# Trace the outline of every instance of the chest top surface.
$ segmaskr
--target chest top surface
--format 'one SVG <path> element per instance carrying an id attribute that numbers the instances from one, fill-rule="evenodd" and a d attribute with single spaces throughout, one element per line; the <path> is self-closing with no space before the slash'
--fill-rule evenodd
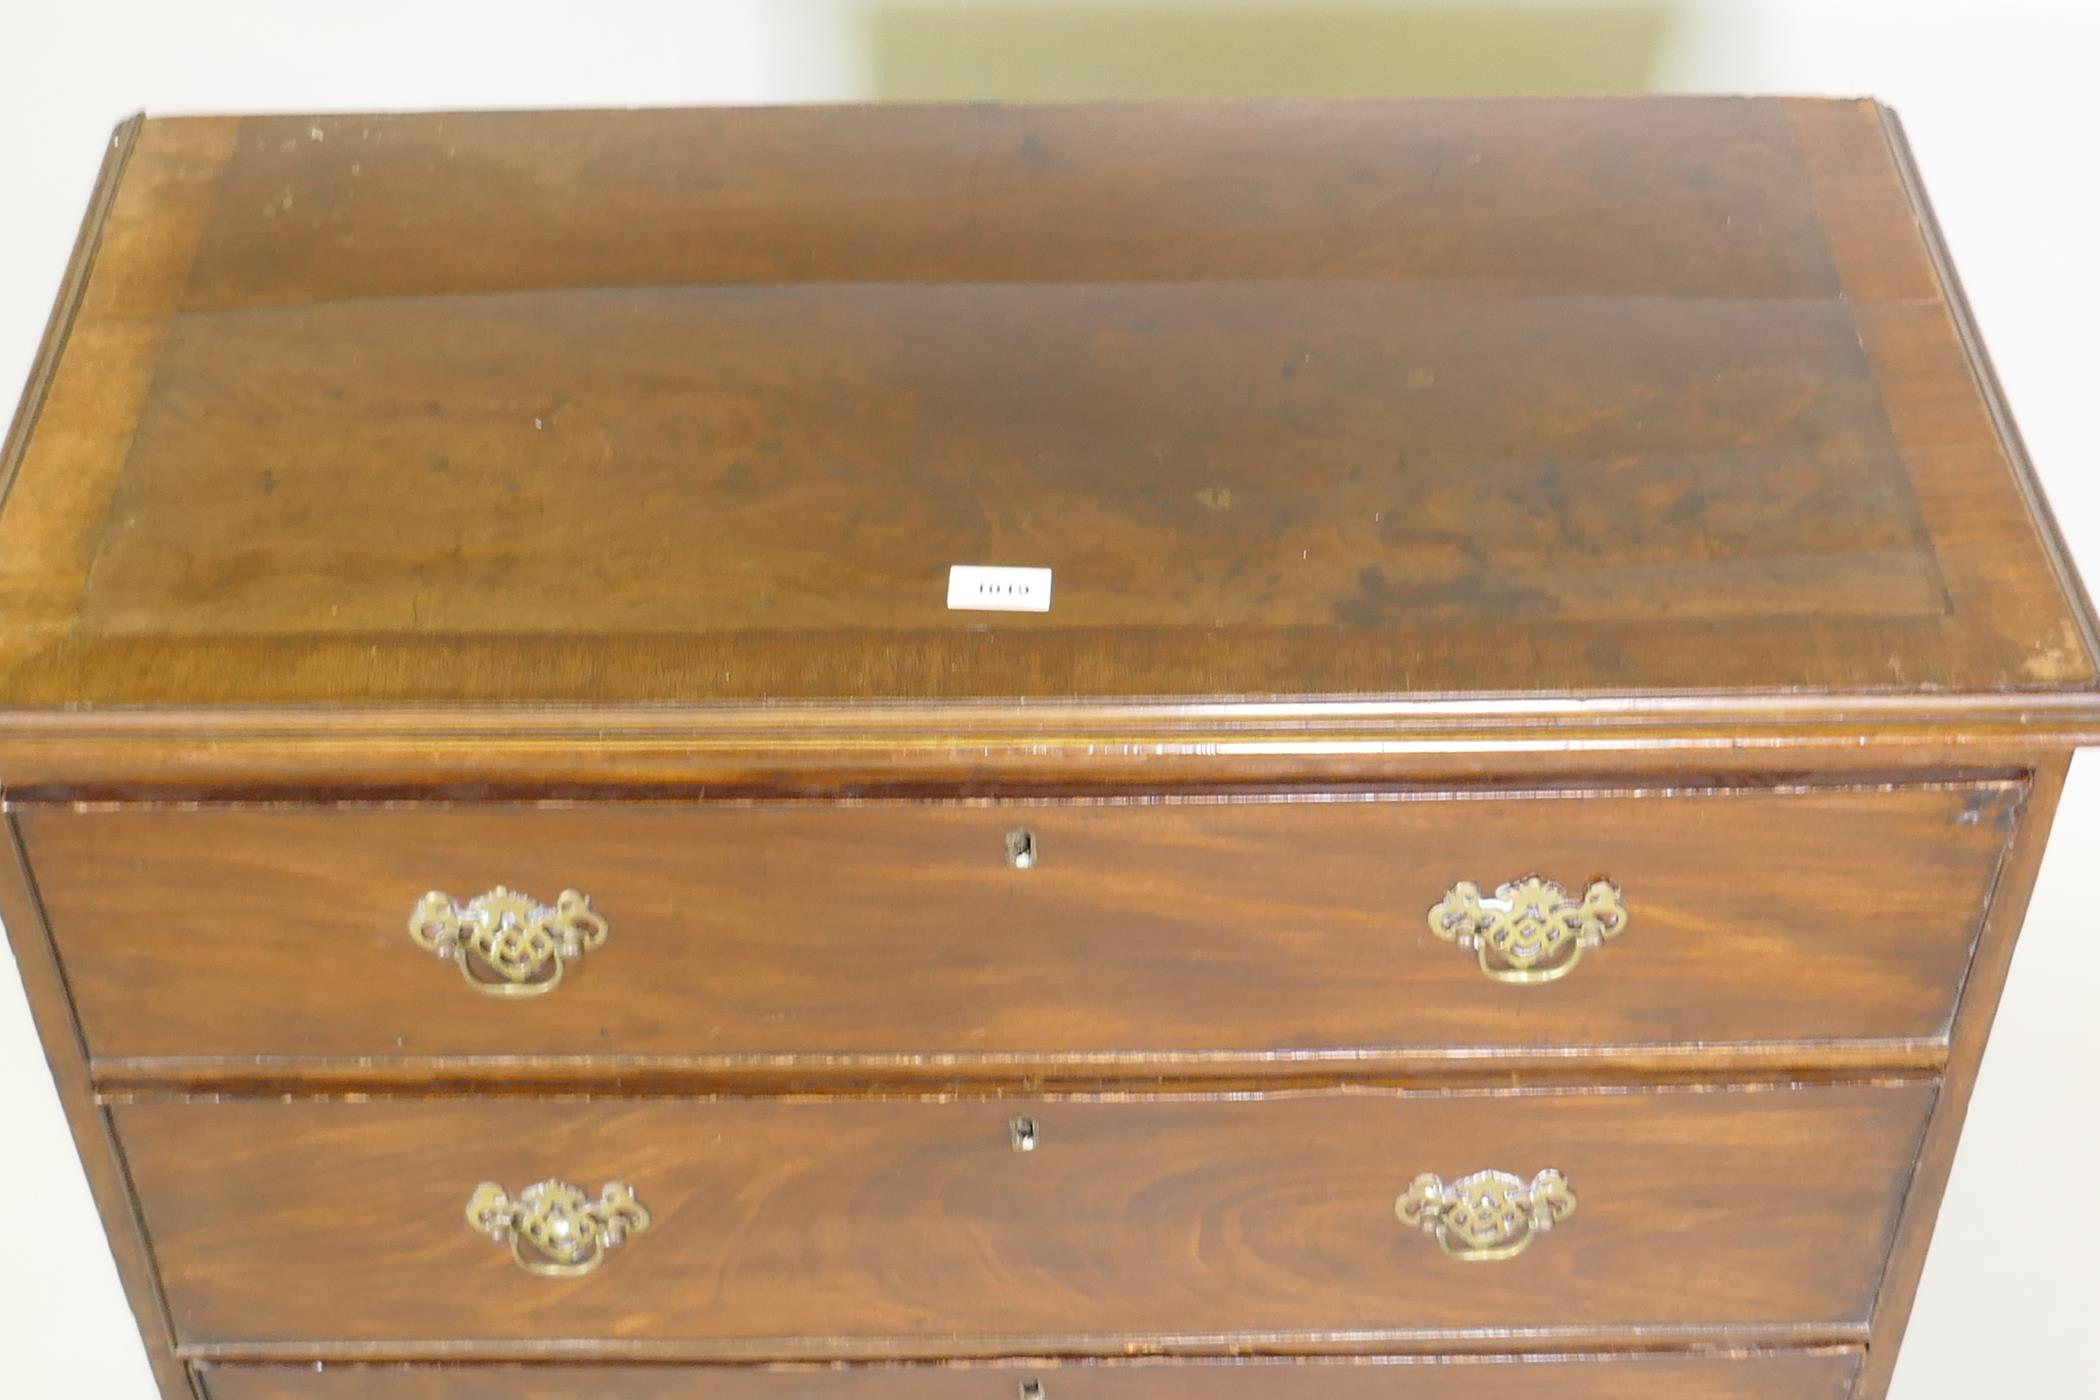
<path id="1" fill-rule="evenodd" d="M 1889 120 L 1873 103 L 1769 99 L 926 107 L 149 120 L 120 131 L 54 336 L 12 441 L 0 543 L 0 705 L 11 711 L 117 707 L 1381 697 L 1485 704 L 1515 696 L 1959 694 L 2011 704 L 2093 689 L 2096 668 L 2075 583 L 1999 416 Z M 950 609 L 955 564 L 1050 569 L 1053 603 L 1039 614 Z"/>

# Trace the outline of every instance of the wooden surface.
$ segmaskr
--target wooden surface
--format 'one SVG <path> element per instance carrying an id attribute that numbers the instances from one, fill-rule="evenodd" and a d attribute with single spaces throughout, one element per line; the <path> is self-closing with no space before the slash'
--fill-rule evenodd
<path id="1" fill-rule="evenodd" d="M 1855 1400 L 1881 1400 L 1888 1391 L 1978 1073 L 2068 767 L 2069 755 L 2054 755 L 2039 763 L 2022 830 L 2009 850 L 1993 892 L 1990 911 L 1969 976 L 1965 979 L 1939 1102 L 1922 1145 L 1894 1247 L 1874 1311 L 1874 1346 L 1870 1349 Z"/>
<path id="2" fill-rule="evenodd" d="M 99 1070 L 188 1074 L 352 1061 L 373 1075 L 427 1073 L 429 1057 L 505 1057 L 461 1072 L 504 1086 L 521 1056 L 591 1057 L 592 1068 L 752 1068 L 1009 1076 L 1321 1071 L 1356 1075 L 1413 1064 L 1564 1058 L 1568 1049 L 1669 1056 L 1710 1070 L 1740 1050 L 1753 1062 L 1795 1065 L 1826 1057 L 1936 1065 L 1989 889 L 2025 789 L 2016 782 L 1899 788 L 1744 788 L 1655 793 L 1321 793 L 1075 802 L 274 807 L 26 807 L 17 814 Z M 408 938 L 406 918 L 427 889 L 464 901 L 501 883 L 549 902 L 565 887 L 587 892 L 612 931 L 546 995 L 522 1002 L 485 997 Z M 1425 914 L 1460 880 L 1493 887 L 1537 873 L 1578 892 L 1595 876 L 1618 882 L 1630 913 L 1627 929 L 1550 986 L 1510 986 L 1483 976 L 1474 954 L 1431 935 Z M 1040 854 L 1033 869 L 1008 868 L 1005 835 L 1027 829 Z"/>
<path id="3" fill-rule="evenodd" d="M 1043 1400 L 1424 1400 L 1845 1400 L 1858 1354 L 1836 1350 L 1816 1353 L 1742 1354 L 1694 1358 L 1648 1355 L 1497 1361 L 1391 1358 L 1368 1361 L 1269 1361 L 882 1366 L 855 1368 L 743 1368 L 706 1371 L 651 1367 L 440 1368 L 436 1367 L 214 1368 L 204 1373 L 207 1400 L 833 1400 L 1011 1400 L 1029 1378 L 1043 1384 Z"/>
<path id="4" fill-rule="evenodd" d="M 1388 102 L 186 119 L 121 127 L 0 467 L 0 782 L 19 843 L 0 898 L 63 1099 L 167 1400 L 206 1365 L 216 1400 L 618 1395 L 1014 1394 L 1030 1357 L 1060 1356 L 1045 1397 L 1325 1395 L 1880 1396 L 2069 749 L 2100 738 L 2094 635 L 1889 114 L 1866 102 L 1640 98 L 1603 102 Z M 615 931 L 552 998 L 499 1006 L 407 941 L 407 909 L 426 888 L 472 893 L 589 888 Z M 1625 886 L 1632 926 L 1551 988 L 1497 987 L 1422 922 L 1448 884 L 1532 874 Z M 475 1182 L 631 1178 L 658 1221 L 588 1280 L 531 1280 L 460 1218 Z M 1554 1166 L 1577 1183 L 1578 1216 L 1513 1262 L 1459 1266 L 1391 1217 L 1412 1174 Z M 1053 567 L 1048 614 L 954 613 L 941 604 L 951 563 Z M 1044 862 L 1009 871 L 999 841 L 1025 818 Z M 793 1372 L 784 1362 L 858 1359 L 925 1367 Z M 1013 1153 L 1006 1121 L 1027 1112 L 1043 1145 Z"/>
<path id="5" fill-rule="evenodd" d="M 1322 784 L 1517 785 L 1614 780 L 1656 787 L 1724 775 L 1758 779 L 1844 774 L 1879 780 L 2021 774 L 2039 754 L 2100 742 L 2100 716 L 2081 718 L 2078 695 L 2039 698 L 2015 720 L 1921 697 L 1844 700 L 1805 694 L 1752 704 L 1739 697 L 1513 701 L 1493 716 L 1453 715 L 1466 701 L 1259 704 L 950 707 L 557 708 L 487 712 L 467 708 L 49 712 L 0 737 L 10 803 L 56 800 L 278 800 L 446 798 L 855 797 L 1151 791 L 1170 781 L 1193 788 Z"/>
<path id="6" fill-rule="evenodd" d="M 61 964 L 50 939 L 15 826 L 10 818 L 0 833 L 0 915 L 54 1084 L 128 1301 L 144 1343 L 152 1375 L 165 1400 L 190 1400 L 187 1373 L 173 1353 L 173 1331 L 131 1186 L 127 1165 L 105 1107 L 97 1101 L 92 1074 Z M 34 1065 L 9 1065 L 7 1072 L 36 1073 Z M 80 1241 L 81 1249 L 99 1248 L 94 1240 Z"/>
<path id="7" fill-rule="evenodd" d="M 1682 688 L 2000 695 L 2092 689 L 2094 660 L 1979 387 L 1877 108 L 1865 103 L 1644 99 L 1603 101 L 940 108 L 169 120 L 137 130 L 94 267 L 0 518 L 0 697 L 20 710 L 60 705 L 1304 695 L 1603 694 Z M 947 612 L 942 587 L 950 563 L 1030 563 L 1057 571 L 1045 616 Z"/>
<path id="8" fill-rule="evenodd" d="M 1860 1339 L 1932 1090 L 1932 1085 L 1450 1095 L 1358 1091 L 1261 1098 L 641 1101 L 159 1102 L 115 1108 L 180 1340 L 191 1344 L 480 1340 L 522 1348 L 574 1338 L 759 1359 L 815 1355 L 1120 1354 L 1129 1344 L 1369 1346 L 1380 1340 L 1523 1338 L 1797 1331 L 1822 1342 Z M 462 1218 L 467 1197 L 482 1180 L 521 1188 L 553 1175 L 586 1187 L 624 1179 L 656 1218 L 594 1274 L 570 1281 L 532 1277 Z M 1581 1198 L 1577 1213 L 1519 1257 L 1496 1265 L 1454 1261 L 1394 1216 L 1394 1199 L 1423 1171 L 1453 1178 L 1488 1167 L 1530 1176 L 1552 1166 Z M 1037 1121 L 1039 1147 L 1022 1154 L 1009 1141 L 1015 1115 Z"/>

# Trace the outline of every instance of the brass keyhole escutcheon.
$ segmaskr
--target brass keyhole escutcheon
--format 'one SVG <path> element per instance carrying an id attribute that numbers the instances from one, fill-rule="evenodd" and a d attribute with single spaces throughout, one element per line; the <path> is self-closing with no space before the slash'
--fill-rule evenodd
<path id="1" fill-rule="evenodd" d="M 1039 846 L 1033 833 L 1025 829 L 1014 829 L 1005 835 L 1005 860 L 1009 867 L 1021 870 L 1031 869 L 1039 860 Z"/>
<path id="2" fill-rule="evenodd" d="M 1011 1145 L 1014 1151 L 1024 1153 L 1034 1152 L 1038 1146 L 1039 1136 L 1038 1124 L 1032 1117 L 1018 1117 L 1011 1120 L 1009 1125 Z"/>
<path id="3" fill-rule="evenodd" d="M 1046 1394 L 1046 1388 L 1040 1380 L 1029 1378 L 1022 1381 L 1019 1387 L 1019 1394 L 1020 1400 L 1045 1400 Z"/>

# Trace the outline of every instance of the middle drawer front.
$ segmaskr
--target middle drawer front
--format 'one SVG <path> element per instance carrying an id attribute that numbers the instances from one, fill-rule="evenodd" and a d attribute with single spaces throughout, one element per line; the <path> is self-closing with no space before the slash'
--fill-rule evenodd
<path id="1" fill-rule="evenodd" d="M 1817 1342 L 1861 1338 L 1933 1089 L 1918 1084 L 1421 1094 L 1364 1090 L 1249 1097 L 889 1100 L 150 1102 L 114 1110 L 179 1339 L 187 1344 L 565 1339 L 684 1344 L 678 1356 L 1116 1354 L 1140 1338 L 1224 1347 L 1254 1336 L 1309 1345 L 1516 1332 L 1606 1344 L 1661 1327 L 1716 1333 L 1793 1326 Z M 579 1277 L 544 1277 L 522 1266 L 550 1256 L 471 1229 L 467 1209 L 481 1182 L 500 1186 L 514 1208 L 540 1181 L 568 1182 L 596 1203 L 608 1182 L 625 1183 L 650 1219 Z M 1497 1210 L 1480 1206 L 1490 1170 L 1513 1177 Z"/>
<path id="2" fill-rule="evenodd" d="M 1265 1076 L 1288 1064 L 1477 1057 L 1477 1050 L 1706 1051 L 1812 1043 L 1823 1059 L 1841 1042 L 1908 1047 L 1902 1063 L 1933 1063 L 2023 790 L 2015 781 L 1894 787 L 1528 794 L 1339 794 L 1105 802 L 189 808 L 28 806 L 17 816 L 92 1054 L 101 1059 L 253 1057 L 387 1064 L 434 1056 L 621 1056 L 737 1068 L 782 1060 L 862 1069 L 887 1063 L 1008 1075 L 1062 1062 L 1104 1075 L 1234 1063 Z M 549 907 L 575 889 L 606 922 L 602 944 L 545 961 L 527 995 L 493 996 L 410 939 L 410 914 L 430 891 L 462 906 L 501 884 Z M 1616 885 L 1626 918 L 1597 947 L 1544 952 L 1524 971 L 1458 941 L 1493 921 L 1497 885 L 1536 875 L 1566 888 L 1553 913 L 1574 942 L 1593 880 Z M 1465 881 L 1484 901 L 1469 914 L 1446 897 Z M 1451 920 L 1439 938 L 1429 916 L 1441 904 Z"/>

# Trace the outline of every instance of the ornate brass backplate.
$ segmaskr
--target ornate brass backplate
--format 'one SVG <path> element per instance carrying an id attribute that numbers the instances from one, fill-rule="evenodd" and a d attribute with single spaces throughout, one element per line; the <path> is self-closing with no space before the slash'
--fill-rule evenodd
<path id="1" fill-rule="evenodd" d="M 587 895 L 564 889 L 553 906 L 542 905 L 525 895 L 500 886 L 461 905 L 442 891 L 424 894 L 409 919 L 409 931 L 416 944 L 442 959 L 456 962 L 464 979 L 478 991 L 501 998 L 545 995 L 561 983 L 568 962 L 603 944 L 610 930 L 606 920 L 592 909 Z"/>
<path id="2" fill-rule="evenodd" d="M 1481 972 L 1496 980 L 1517 985 L 1550 982 L 1570 973 L 1585 951 L 1623 932 L 1629 917 L 1618 886 L 1604 878 L 1591 881 L 1581 899 L 1571 897 L 1560 884 L 1532 876 L 1498 886 L 1492 898 L 1483 897 L 1475 884 L 1457 883 L 1427 914 L 1432 934 L 1476 952 Z"/>
<path id="3" fill-rule="evenodd" d="M 1448 1256 L 1468 1262 L 1510 1259 L 1526 1250 L 1537 1236 L 1574 1213 L 1577 1201 L 1562 1173 L 1549 1169 L 1539 1172 L 1529 1184 L 1509 1173 L 1489 1170 L 1463 1177 L 1447 1186 L 1436 1174 L 1419 1175 L 1396 1203 L 1396 1214 L 1401 1221 L 1433 1236 Z"/>
<path id="4" fill-rule="evenodd" d="M 473 1228 L 510 1247 L 514 1260 L 528 1272 L 545 1277 L 572 1277 L 590 1273 L 602 1264 L 608 1251 L 647 1229 L 652 1218 L 625 1183 L 608 1182 L 595 1202 L 580 1188 L 557 1179 L 532 1184 L 513 1198 L 499 1183 L 485 1182 L 476 1188 L 466 1207 L 466 1219 Z"/>

